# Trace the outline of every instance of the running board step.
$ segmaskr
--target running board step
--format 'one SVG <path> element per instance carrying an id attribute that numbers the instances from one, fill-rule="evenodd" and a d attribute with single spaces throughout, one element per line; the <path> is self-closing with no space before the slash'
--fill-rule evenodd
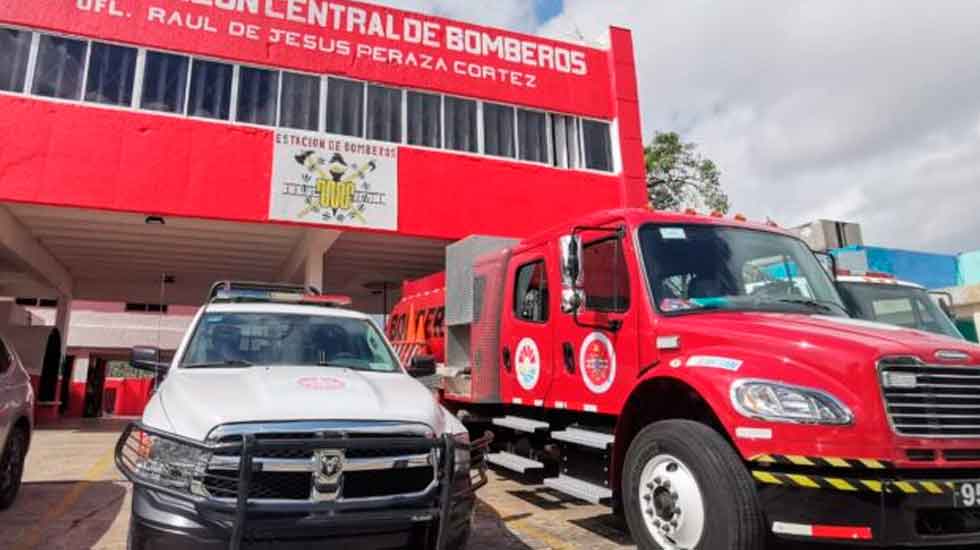
<path id="1" fill-rule="evenodd" d="M 494 465 L 516 472 L 525 473 L 529 470 L 543 469 L 544 465 L 540 462 L 515 454 L 507 452 L 492 453 L 486 457 L 487 462 Z"/>
<path id="2" fill-rule="evenodd" d="M 552 432 L 551 437 L 556 440 L 583 446 L 604 450 L 611 446 L 614 441 L 614 436 L 609 434 L 581 429 L 581 428 L 570 427 L 563 431 Z"/>
<path id="3" fill-rule="evenodd" d="M 544 485 L 557 491 L 594 504 L 601 504 L 606 502 L 612 498 L 612 490 L 608 488 L 590 483 L 579 479 L 564 475 L 560 475 L 556 478 L 549 478 L 543 480 Z"/>
<path id="4" fill-rule="evenodd" d="M 529 433 L 533 433 L 539 430 L 546 430 L 550 427 L 549 423 L 535 420 L 508 415 L 502 418 L 495 418 L 491 421 L 495 425 L 520 431 Z"/>

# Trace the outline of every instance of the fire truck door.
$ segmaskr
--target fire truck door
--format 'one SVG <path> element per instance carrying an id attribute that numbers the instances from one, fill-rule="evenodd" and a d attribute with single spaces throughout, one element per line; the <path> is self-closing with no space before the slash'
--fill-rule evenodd
<path id="1" fill-rule="evenodd" d="M 585 300 L 576 314 L 559 313 L 555 322 L 555 352 L 557 363 L 554 374 L 555 380 L 551 394 L 556 407 L 591 412 L 615 413 L 626 399 L 638 372 L 637 314 L 642 297 L 635 263 L 627 260 L 634 257 L 628 236 L 605 231 L 590 231 L 582 234 L 582 282 Z"/>
<path id="2" fill-rule="evenodd" d="M 558 299 L 552 277 L 557 277 L 553 259 L 545 255 L 546 247 L 542 246 L 515 255 L 510 264 L 505 291 L 505 310 L 503 314 L 501 346 L 501 394 L 504 401 L 518 404 L 542 406 L 552 381 L 552 370 L 553 328 L 550 322 Z"/>

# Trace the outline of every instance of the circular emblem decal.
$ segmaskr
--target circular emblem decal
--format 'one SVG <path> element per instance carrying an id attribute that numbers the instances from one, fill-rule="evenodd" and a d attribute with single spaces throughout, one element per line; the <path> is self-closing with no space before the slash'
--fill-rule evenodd
<path id="1" fill-rule="evenodd" d="M 344 389 L 346 387 L 346 383 L 341 379 L 333 377 L 322 377 L 304 377 L 297 380 L 298 384 L 306 389 L 318 391 L 335 391 Z"/>
<path id="2" fill-rule="evenodd" d="M 518 382 L 523 389 L 528 390 L 532 390 L 536 385 L 540 377 L 540 372 L 541 360 L 539 351 L 535 342 L 529 338 L 523 338 L 519 343 L 516 349 L 515 358 L 515 369 Z"/>
<path id="3" fill-rule="evenodd" d="M 614 349 L 609 339 L 602 333 L 594 332 L 585 338 L 580 349 L 580 355 L 579 359 L 584 384 L 594 393 L 601 394 L 609 390 L 615 380 L 616 368 L 616 361 Z"/>

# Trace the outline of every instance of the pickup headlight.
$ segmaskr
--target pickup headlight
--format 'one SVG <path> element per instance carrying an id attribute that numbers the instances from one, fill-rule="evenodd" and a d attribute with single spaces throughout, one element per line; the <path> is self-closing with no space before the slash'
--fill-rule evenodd
<path id="1" fill-rule="evenodd" d="M 853 416 L 850 410 L 834 396 L 820 390 L 789 385 L 778 382 L 761 380 L 739 380 L 732 385 L 731 394 L 733 405 L 738 412 L 747 417 L 771 421 L 810 424 L 847 425 L 853 423 Z"/>
<path id="2" fill-rule="evenodd" d="M 151 434 L 136 428 L 131 431 L 119 451 L 120 455 L 117 461 L 135 478 L 150 484 L 201 495 L 203 490 L 199 483 L 195 483 L 195 479 L 200 480 L 210 459 L 210 453 L 200 448 L 174 440 Z"/>

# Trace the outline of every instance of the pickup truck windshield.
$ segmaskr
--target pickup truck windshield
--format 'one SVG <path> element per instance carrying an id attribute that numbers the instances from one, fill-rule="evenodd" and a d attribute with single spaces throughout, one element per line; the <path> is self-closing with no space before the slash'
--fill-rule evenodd
<path id="1" fill-rule="evenodd" d="M 640 247 L 656 306 L 664 314 L 676 314 L 723 310 L 795 312 L 843 315 L 847 314 L 827 273 L 804 243 L 788 236 L 756 230 L 697 224 L 666 225 L 648 224 L 639 229 Z"/>
<path id="2" fill-rule="evenodd" d="M 841 296 L 854 317 L 931 332 L 959 339 L 964 339 L 954 324 L 932 299 L 926 291 L 920 288 L 891 284 L 882 284 L 847 282 L 839 282 L 838 286 Z"/>
<path id="3" fill-rule="evenodd" d="M 396 361 L 378 330 L 369 321 L 334 316 L 265 313 L 230 313 L 208 312 L 201 317 L 181 362 L 182 368 L 211 368 L 259 366 L 328 366 L 380 372 L 394 372 L 400 370 Z"/>

